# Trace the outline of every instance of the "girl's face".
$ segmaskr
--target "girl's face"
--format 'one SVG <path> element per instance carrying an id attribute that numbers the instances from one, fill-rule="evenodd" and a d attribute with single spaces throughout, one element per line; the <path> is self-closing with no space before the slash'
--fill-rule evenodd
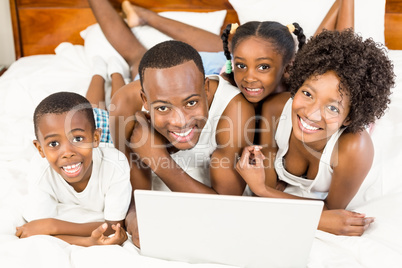
<path id="1" fill-rule="evenodd" d="M 347 117 L 350 110 L 350 98 L 346 91 L 339 92 L 339 85 L 340 81 L 335 72 L 329 71 L 322 75 L 312 77 L 306 80 L 296 93 L 293 100 L 292 109 L 292 118 L 293 134 L 297 139 L 313 148 L 320 150 L 324 148 L 329 137 L 333 134 L 343 125 L 348 125 Z"/>
<path id="2" fill-rule="evenodd" d="M 233 52 L 234 64 L 234 79 L 238 87 L 249 102 L 253 103 L 257 103 L 261 101 L 276 90 L 281 83 L 285 68 L 282 55 L 277 53 L 272 44 L 265 39 L 258 37 L 250 37 L 239 42 Z"/>

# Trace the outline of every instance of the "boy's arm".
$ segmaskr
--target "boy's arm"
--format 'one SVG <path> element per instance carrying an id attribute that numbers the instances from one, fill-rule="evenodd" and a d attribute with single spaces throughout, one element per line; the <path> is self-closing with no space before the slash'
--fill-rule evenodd
<path id="1" fill-rule="evenodd" d="M 90 236 L 93 230 L 99 227 L 103 223 L 101 222 L 76 223 L 50 218 L 46 219 L 40 219 L 31 221 L 17 228 L 16 236 L 23 238 L 35 235 L 43 234 L 44 235 L 54 235 L 52 236 L 60 235 L 83 236 Z M 122 227 L 124 223 L 122 219 L 121 221 L 106 221 L 108 224 L 108 228 L 104 231 L 105 235 L 109 235 L 113 233 L 114 229 L 110 226 L 120 224 Z"/>
<path id="2" fill-rule="evenodd" d="M 105 231 L 109 228 L 107 223 L 103 223 L 94 230 L 92 232 L 90 236 L 86 237 L 79 236 L 61 235 L 57 235 L 58 238 L 64 240 L 64 241 L 74 245 L 82 246 L 105 245 L 113 245 L 115 244 L 120 245 L 124 243 L 127 239 L 127 235 L 125 231 L 120 224 L 112 224 L 111 227 L 115 231 L 114 236 L 109 237 L 104 235 Z"/>

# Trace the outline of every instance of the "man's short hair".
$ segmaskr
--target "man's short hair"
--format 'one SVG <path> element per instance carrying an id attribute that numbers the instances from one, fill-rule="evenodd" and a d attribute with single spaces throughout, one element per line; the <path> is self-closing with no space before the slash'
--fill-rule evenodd
<path id="1" fill-rule="evenodd" d="M 147 68 L 164 69 L 169 68 L 180 65 L 189 61 L 193 61 L 204 77 L 205 73 L 201 57 L 197 51 L 191 46 L 183 42 L 174 40 L 170 40 L 158 44 L 151 48 L 145 53 L 140 62 L 139 67 L 140 81 L 142 87 L 144 80 L 144 73 Z"/>

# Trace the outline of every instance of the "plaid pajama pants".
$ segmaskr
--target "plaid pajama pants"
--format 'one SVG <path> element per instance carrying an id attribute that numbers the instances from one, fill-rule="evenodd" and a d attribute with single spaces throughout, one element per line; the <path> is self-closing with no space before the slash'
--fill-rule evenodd
<path id="1" fill-rule="evenodd" d="M 101 128 L 102 130 L 101 138 L 101 142 L 108 143 L 113 143 L 111 138 L 109 124 L 109 115 L 108 111 L 101 109 L 97 108 L 93 108 L 94 113 L 95 121 L 96 128 Z"/>

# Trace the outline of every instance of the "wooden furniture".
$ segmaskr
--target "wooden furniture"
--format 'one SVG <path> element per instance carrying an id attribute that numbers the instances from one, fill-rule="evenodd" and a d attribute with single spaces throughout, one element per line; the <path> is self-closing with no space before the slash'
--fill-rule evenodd
<path id="1" fill-rule="evenodd" d="M 83 44 L 83 40 L 78 33 L 88 26 L 96 22 L 88 3 L 87 0 L 9 0 L 10 4 L 16 56 L 17 59 L 23 56 L 42 54 L 53 54 L 56 46 L 62 42 L 70 42 L 74 44 Z M 207 12 L 226 9 L 228 13 L 224 24 L 239 21 L 236 12 L 227 0 L 151 0 L 130 0 L 135 4 L 158 12 L 165 11 L 178 11 Z M 385 42 L 389 49 L 402 49 L 402 0 L 387 0 L 386 6 L 385 23 Z M 119 11 L 122 0 L 110 0 L 114 7 Z"/>

